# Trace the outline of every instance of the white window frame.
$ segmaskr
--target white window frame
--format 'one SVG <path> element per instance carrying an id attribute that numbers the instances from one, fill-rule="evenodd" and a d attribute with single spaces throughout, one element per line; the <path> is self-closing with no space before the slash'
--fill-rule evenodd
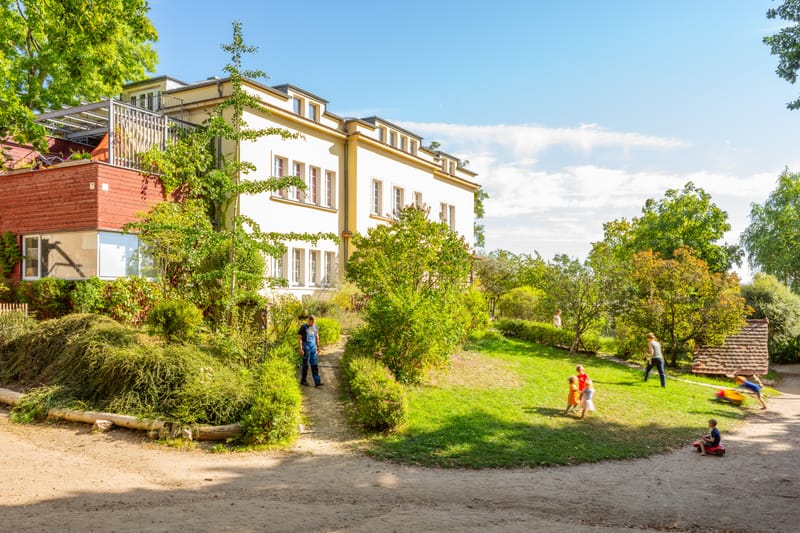
<path id="1" fill-rule="evenodd" d="M 413 192 L 414 200 L 414 206 L 420 209 L 424 207 L 423 193 L 418 191 Z"/>
<path id="2" fill-rule="evenodd" d="M 335 282 L 334 283 L 334 279 L 336 268 L 336 256 L 335 252 L 325 252 L 324 257 L 324 277 L 322 282 L 323 286 L 333 286 Z"/>
<path id="3" fill-rule="evenodd" d="M 382 181 L 375 179 L 372 180 L 371 197 L 371 213 L 382 217 L 383 204 L 383 200 L 382 196 L 383 190 L 383 185 Z"/>
<path id="4" fill-rule="evenodd" d="M 303 110 L 304 108 L 303 101 L 300 97 L 292 96 L 292 111 L 298 115 L 303 116 Z"/>
<path id="5" fill-rule="evenodd" d="M 273 176 L 277 178 L 282 178 L 286 176 L 286 171 L 288 167 L 288 159 L 281 156 L 275 155 L 273 161 Z M 287 190 L 288 189 L 284 188 L 272 194 L 285 198 L 287 197 Z"/>
<path id="6" fill-rule="evenodd" d="M 293 161 L 292 164 L 292 175 L 304 181 L 305 165 L 304 163 L 297 161 Z M 298 187 L 292 186 L 290 192 L 290 199 L 297 201 L 305 201 L 305 193 Z"/>
<path id="7" fill-rule="evenodd" d="M 308 188 L 307 201 L 315 205 L 320 205 L 320 168 L 318 167 L 309 166 L 308 171 Z"/>
<path id="8" fill-rule="evenodd" d="M 329 170 L 325 172 L 325 185 L 324 190 L 325 206 L 331 208 L 335 208 L 336 204 L 336 173 Z"/>
<path id="9" fill-rule="evenodd" d="M 397 186 L 393 186 L 392 193 L 392 214 L 394 217 L 398 217 L 401 210 L 402 210 L 404 203 L 404 188 Z"/>
<path id="10" fill-rule="evenodd" d="M 315 122 L 319 121 L 320 106 L 317 104 L 309 102 L 307 106 L 307 118 Z"/>
<path id="11" fill-rule="evenodd" d="M 320 285 L 319 271 L 320 263 L 320 254 L 319 250 L 309 250 L 309 281 L 311 286 L 316 286 Z"/>
<path id="12" fill-rule="evenodd" d="M 451 230 L 455 231 L 456 227 L 456 205 L 448 205 L 448 223 Z"/>
<path id="13" fill-rule="evenodd" d="M 397 141 L 397 134 L 395 131 L 391 130 L 389 132 L 389 145 L 395 147 L 396 147 Z"/>
<path id="14" fill-rule="evenodd" d="M 304 271 L 305 250 L 301 248 L 292 248 L 292 261 L 291 265 L 292 269 L 292 284 L 296 286 L 305 286 Z"/>

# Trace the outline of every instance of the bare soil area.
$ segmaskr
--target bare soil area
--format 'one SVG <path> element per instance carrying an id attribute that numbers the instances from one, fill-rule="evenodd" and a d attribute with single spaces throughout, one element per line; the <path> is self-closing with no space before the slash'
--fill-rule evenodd
<path id="1" fill-rule="evenodd" d="M 92 433 L 87 426 L 67 424 L 12 425 L 6 411 L 0 410 L 0 530 L 5 531 L 381 531 L 467 531 L 624 532 L 637 531 L 743 532 L 800 531 L 800 368 L 782 367 L 785 379 L 776 387 L 785 393 L 737 433 L 722 433 L 729 451 L 726 457 L 701 457 L 688 446 L 679 452 L 633 461 L 617 461 L 568 467 L 473 471 L 430 469 L 377 462 L 357 452 L 358 442 L 343 422 L 337 380 L 338 350 L 321 356 L 323 388 L 304 388 L 305 420 L 302 435 L 291 452 L 214 454 L 204 450 L 183 451 L 155 444 L 135 432 L 119 429 L 106 434 Z"/>

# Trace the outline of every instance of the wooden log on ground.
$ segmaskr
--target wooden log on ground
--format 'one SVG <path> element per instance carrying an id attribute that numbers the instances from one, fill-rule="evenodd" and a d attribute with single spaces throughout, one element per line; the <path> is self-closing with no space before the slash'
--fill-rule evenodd
<path id="1" fill-rule="evenodd" d="M 202 426 L 198 427 L 193 436 L 195 440 L 216 441 L 237 437 L 241 430 L 241 425 L 238 423 L 219 426 Z"/>
<path id="2" fill-rule="evenodd" d="M 0 387 L 0 403 L 8 404 L 13 406 L 18 404 L 24 395 L 20 393 L 6 389 Z"/>
<path id="3" fill-rule="evenodd" d="M 81 411 L 59 408 L 53 408 L 48 411 L 48 417 L 62 419 L 70 421 L 93 424 L 98 420 L 108 420 L 121 427 L 132 429 L 148 431 L 153 430 L 157 430 L 165 426 L 165 421 L 146 419 L 140 419 L 136 417 L 127 415 L 121 415 L 110 413 L 86 411 Z"/>

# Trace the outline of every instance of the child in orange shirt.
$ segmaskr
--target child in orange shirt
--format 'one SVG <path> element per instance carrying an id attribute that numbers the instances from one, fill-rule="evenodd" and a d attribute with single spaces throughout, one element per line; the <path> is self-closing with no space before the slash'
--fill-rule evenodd
<path id="1" fill-rule="evenodd" d="M 570 376 L 568 380 L 569 382 L 569 386 L 568 401 L 566 409 L 564 414 L 569 414 L 574 408 L 576 411 L 579 404 L 579 400 L 580 394 L 577 376 Z"/>

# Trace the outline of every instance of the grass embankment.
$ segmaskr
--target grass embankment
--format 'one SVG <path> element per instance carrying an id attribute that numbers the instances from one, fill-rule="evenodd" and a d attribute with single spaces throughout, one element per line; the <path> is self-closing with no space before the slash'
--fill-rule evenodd
<path id="1" fill-rule="evenodd" d="M 666 389 L 660 388 L 657 372 L 644 384 L 642 371 L 600 358 L 582 356 L 572 358 L 564 351 L 502 337 L 491 333 L 472 341 L 466 352 L 455 358 L 449 371 L 435 372 L 420 386 L 408 387 L 409 420 L 398 432 L 372 439 L 369 453 L 379 458 L 432 466 L 473 468 L 557 465 L 648 456 L 682 447 L 707 429 L 707 418 L 717 418 L 722 434 L 741 424 L 747 410 L 714 401 L 715 388 L 668 379 Z M 583 364 L 594 382 L 596 411 L 583 420 L 564 414 L 568 389 L 567 378 L 575 373 L 576 364 Z M 755 400 L 747 399 L 745 406 L 755 404 Z"/>

